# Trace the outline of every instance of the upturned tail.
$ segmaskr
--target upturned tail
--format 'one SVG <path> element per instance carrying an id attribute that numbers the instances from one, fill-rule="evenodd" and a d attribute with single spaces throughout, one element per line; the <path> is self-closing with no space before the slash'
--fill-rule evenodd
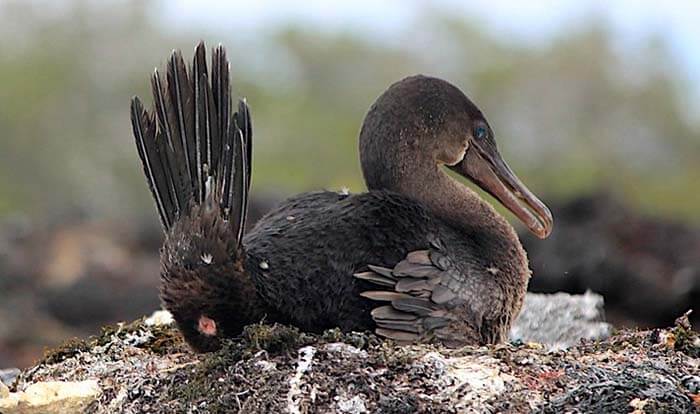
<path id="1" fill-rule="evenodd" d="M 238 101 L 237 111 L 233 111 L 230 89 L 229 66 L 224 47 L 220 45 L 213 50 L 211 74 L 208 73 L 205 46 L 201 41 L 195 49 L 191 70 L 187 69 L 180 51 L 173 51 L 168 62 L 165 83 L 156 68 L 151 79 L 155 107 L 146 111 L 138 97 L 133 97 L 131 105 L 131 120 L 136 144 L 146 178 L 165 232 L 169 234 L 177 222 L 196 211 L 219 209 L 216 215 L 228 223 L 228 230 L 233 236 L 234 249 L 240 247 L 246 218 L 251 173 L 252 149 L 252 128 L 249 109 L 244 99 Z"/>
<path id="2" fill-rule="evenodd" d="M 147 181 L 166 235 L 161 254 L 161 301 L 174 317 L 185 338 L 194 349 L 202 351 L 215 349 L 222 334 L 235 335 L 247 324 L 258 321 L 264 314 L 261 303 L 256 301 L 256 290 L 245 268 L 246 254 L 241 242 L 245 225 L 251 174 L 252 130 L 249 108 L 244 100 L 239 101 L 235 112 L 232 107 L 228 63 L 224 48 L 220 45 L 213 50 L 211 73 L 207 68 L 205 46 L 201 42 L 195 49 L 192 65 L 188 72 L 180 51 L 174 51 L 168 61 L 165 81 L 156 68 L 151 79 L 154 101 L 153 109 L 146 110 L 138 98 L 132 98 L 131 118 L 136 145 Z"/>

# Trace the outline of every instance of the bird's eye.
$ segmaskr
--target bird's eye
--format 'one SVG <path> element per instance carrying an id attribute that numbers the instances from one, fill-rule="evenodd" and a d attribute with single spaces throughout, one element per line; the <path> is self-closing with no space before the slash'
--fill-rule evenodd
<path id="1" fill-rule="evenodd" d="M 477 126 L 474 130 L 474 136 L 475 138 L 480 140 L 486 138 L 487 134 L 487 130 L 485 127 L 481 126 Z"/>

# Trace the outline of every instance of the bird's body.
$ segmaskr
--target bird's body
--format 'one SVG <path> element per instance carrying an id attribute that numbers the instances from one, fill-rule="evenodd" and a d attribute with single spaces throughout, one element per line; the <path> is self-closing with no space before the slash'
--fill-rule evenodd
<path id="1" fill-rule="evenodd" d="M 162 300 L 195 350 L 215 349 L 221 336 L 236 336 L 245 324 L 266 320 L 290 323 L 310 332 L 338 326 L 345 331 L 373 329 L 382 336 L 405 342 L 436 340 L 449 345 L 496 343 L 505 339 L 511 321 L 519 312 L 530 275 L 526 255 L 511 225 L 475 193 L 443 172 L 441 164 L 469 177 L 498 198 L 540 236 L 546 236 L 551 228 L 550 213 L 517 179 L 499 157 L 483 114 L 458 89 L 439 79 L 417 76 L 395 83 L 377 101 L 367 114 L 360 138 L 361 163 L 369 191 L 364 193 L 321 191 L 294 196 L 263 217 L 243 238 L 252 154 L 252 131 L 248 106 L 242 101 L 232 115 L 229 93 L 227 62 L 222 48 L 215 49 L 210 86 L 202 44 L 196 49 L 192 72 L 188 74 L 177 52 L 169 62 L 167 87 L 154 75 L 155 112 L 144 111 L 137 99 L 132 106 L 132 119 L 139 153 L 167 235 L 162 254 Z"/>
<path id="2" fill-rule="evenodd" d="M 421 207 L 397 194 L 378 192 L 351 194 L 325 191 L 301 194 L 285 201 L 277 208 L 262 218 L 244 239 L 248 258 L 247 266 L 259 292 L 266 303 L 274 303 L 279 312 L 279 317 L 306 330 L 316 331 L 337 326 L 344 330 L 375 329 L 371 316 L 372 302 L 359 294 L 372 286 L 358 282 L 352 275 L 370 263 L 386 265 L 396 264 L 410 251 L 428 247 L 426 235 L 435 230 L 435 224 Z M 400 234 L 399 240 L 390 240 Z"/>
<path id="3" fill-rule="evenodd" d="M 416 201 L 397 193 L 379 190 L 356 194 L 326 191 L 301 194 L 285 201 L 277 208 L 261 219 L 244 240 L 247 257 L 246 266 L 263 301 L 274 305 L 275 319 L 294 324 L 305 330 L 314 331 L 335 327 L 345 330 L 371 330 L 377 327 L 370 313 L 378 304 L 360 295 L 377 287 L 370 282 L 357 280 L 352 276 L 370 264 L 392 269 L 411 252 L 430 250 L 444 253 L 455 275 L 447 276 L 445 282 L 459 284 L 460 296 L 471 302 L 469 314 L 481 313 L 478 318 L 479 332 L 471 332 L 466 327 L 463 335 L 471 341 L 479 343 L 482 333 L 491 343 L 503 340 L 505 322 L 497 319 L 503 308 L 519 308 L 523 297 L 508 286 L 501 286 L 491 272 L 514 270 L 506 268 L 499 270 L 499 257 L 488 253 L 503 243 L 490 234 L 473 229 L 459 229 L 437 217 Z M 475 309 L 485 297 L 493 299 L 482 309 Z M 527 271 L 514 276 L 525 283 L 529 275 Z"/>

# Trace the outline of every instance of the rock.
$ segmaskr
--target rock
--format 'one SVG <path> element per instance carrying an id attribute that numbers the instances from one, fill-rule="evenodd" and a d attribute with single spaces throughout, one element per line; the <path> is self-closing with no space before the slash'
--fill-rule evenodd
<path id="1" fill-rule="evenodd" d="M 365 351 L 361 350 L 354 346 L 340 342 L 333 342 L 335 343 L 330 343 L 325 346 L 325 350 L 332 353 L 336 352 L 342 355 L 359 355 L 365 357 L 368 355 Z"/>
<path id="2" fill-rule="evenodd" d="M 54 413 L 58 414 L 82 412 L 92 401 L 99 397 L 101 390 L 96 380 L 87 380 L 85 381 L 71 382 L 53 381 L 39 382 L 28 385 L 24 391 L 9 393 L 0 399 L 0 412 L 7 414 L 19 413 L 26 414 Z"/>
<path id="3" fill-rule="evenodd" d="M 20 374 L 20 370 L 16 368 L 8 368 L 6 369 L 0 369 L 0 383 L 4 383 L 6 386 L 10 386 L 14 381 L 19 374 Z"/>
<path id="4" fill-rule="evenodd" d="M 514 377 L 504 372 L 495 358 L 485 355 L 473 355 L 457 357 L 447 357 L 437 352 L 428 352 L 418 362 L 415 366 L 424 365 L 421 371 L 434 381 L 432 385 L 441 390 L 432 398 L 452 407 L 458 412 L 468 412 L 476 407 L 488 407 L 489 400 L 496 398 L 502 393 L 506 391 L 506 384 L 515 381 Z"/>
<path id="5" fill-rule="evenodd" d="M 369 413 L 365 405 L 364 400 L 359 396 L 357 395 L 351 398 L 336 397 L 337 403 L 337 411 L 341 413 L 354 414 L 360 414 Z"/>
<path id="6" fill-rule="evenodd" d="M 10 391 L 9 393 L 9 389 L 4 383 L 0 382 L 0 401 L 1 401 L 6 398 L 9 397 Z"/>
<path id="7" fill-rule="evenodd" d="M 603 296 L 588 291 L 582 295 L 571 295 L 566 293 L 546 294 L 527 293 L 521 313 L 511 327 L 510 336 L 511 341 L 533 342 L 540 343 L 550 350 L 566 349 L 579 343 L 581 339 L 605 339 L 612 333 L 612 326 L 604 321 L 603 305 L 604 301 Z"/>

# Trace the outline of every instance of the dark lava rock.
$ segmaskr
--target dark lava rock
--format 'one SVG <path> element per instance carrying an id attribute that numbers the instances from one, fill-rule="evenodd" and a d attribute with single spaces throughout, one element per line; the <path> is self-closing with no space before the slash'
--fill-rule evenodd
<path id="1" fill-rule="evenodd" d="M 543 241 L 523 232 L 521 238 L 528 252 L 533 273 L 529 289 L 534 292 L 552 293 L 561 291 L 578 294 L 591 290 L 604 296 L 608 320 L 617 326 L 669 326 L 675 317 L 689 309 L 696 308 L 693 323 L 700 324 L 700 229 L 670 220 L 644 216 L 627 207 L 608 194 L 596 193 L 586 197 L 580 197 L 565 203 L 551 205 L 556 224 L 550 237 Z"/>

